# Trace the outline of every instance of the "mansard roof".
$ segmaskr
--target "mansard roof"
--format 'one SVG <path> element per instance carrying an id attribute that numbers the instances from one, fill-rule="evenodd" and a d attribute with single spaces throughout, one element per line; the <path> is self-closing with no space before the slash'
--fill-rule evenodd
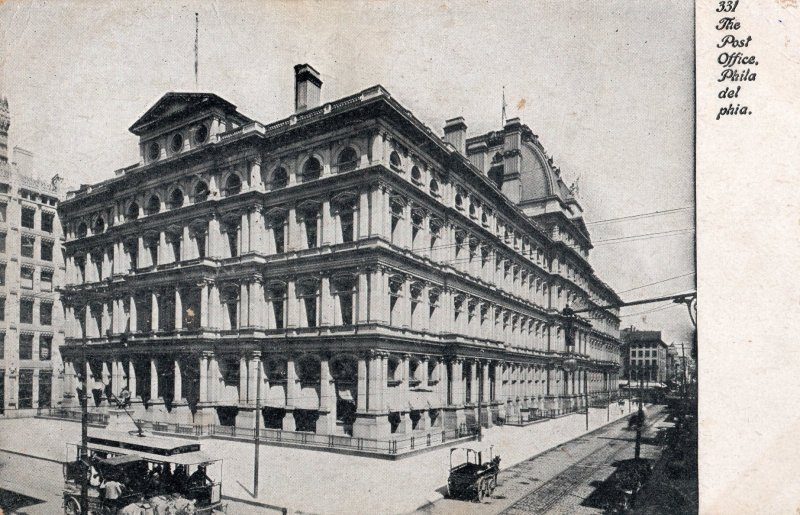
<path id="1" fill-rule="evenodd" d="M 164 123 L 169 122 L 202 110 L 218 107 L 227 113 L 236 113 L 236 106 L 215 94 L 211 93 L 189 92 L 168 92 L 163 96 L 128 129 L 136 135 L 140 135 Z M 238 113 L 245 121 L 252 121 Z"/>

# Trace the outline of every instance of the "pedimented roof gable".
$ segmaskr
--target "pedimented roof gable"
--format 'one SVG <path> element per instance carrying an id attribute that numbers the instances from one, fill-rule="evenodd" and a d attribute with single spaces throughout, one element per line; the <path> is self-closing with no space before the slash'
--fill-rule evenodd
<path id="1" fill-rule="evenodd" d="M 163 96 L 128 129 L 133 133 L 140 135 L 166 122 L 170 122 L 198 111 L 217 107 L 228 113 L 236 113 L 235 105 L 212 93 L 170 92 Z"/>

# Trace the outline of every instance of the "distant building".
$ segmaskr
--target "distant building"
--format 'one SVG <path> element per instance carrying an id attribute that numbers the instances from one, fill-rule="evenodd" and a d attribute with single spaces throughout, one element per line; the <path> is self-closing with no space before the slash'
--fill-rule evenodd
<path id="1" fill-rule="evenodd" d="M 449 119 L 440 138 L 378 85 L 325 105 L 320 103 L 320 75 L 307 64 L 295 67 L 295 115 L 266 125 L 248 118 L 227 101 L 211 93 L 167 93 L 129 128 L 139 139 L 141 162 L 118 170 L 113 178 L 75 191 L 59 208 L 67 234 L 66 343 L 66 401 L 75 406 L 74 388 L 86 378 L 95 392 L 96 408 L 102 410 L 124 386 L 129 389 L 135 417 L 150 421 L 252 427 L 258 415 L 267 428 L 379 439 L 395 434 L 440 434 L 474 421 L 479 401 L 494 418 L 526 418 L 533 410 L 578 409 L 587 396 L 616 389 L 620 356 L 618 309 L 602 308 L 620 301 L 587 262 L 592 246 L 579 205 L 531 129 L 513 118 L 498 131 L 467 139 L 464 119 Z M 566 347 L 564 306 L 592 309 L 593 319 L 578 321 L 574 347 Z M 262 411 L 256 412 L 255 395 L 260 388 Z"/>
<path id="2" fill-rule="evenodd" d="M 64 340 L 63 313 L 57 290 L 63 283 L 64 269 L 62 250 L 63 237 L 56 209 L 61 195 L 58 181 L 49 182 L 33 179 L 28 168 L 24 174 L 14 163 L 19 161 L 29 165 L 32 157 L 31 153 L 15 147 L 11 164 L 7 152 L 7 139 L 10 120 L 7 100 L 0 101 L 0 286 L 0 407 L 0 411 L 7 416 L 31 412 L 35 409 L 60 404 L 63 396 L 60 387 L 63 370 L 58 351 Z"/>
<path id="3" fill-rule="evenodd" d="M 677 348 L 674 343 L 673 343 L 668 346 L 667 351 L 667 361 L 666 365 L 668 372 L 667 379 L 674 380 L 682 374 L 681 370 L 679 370 L 679 359 L 680 352 Z"/>
<path id="4" fill-rule="evenodd" d="M 670 375 L 667 365 L 667 344 L 662 340 L 661 331 L 640 331 L 633 328 L 621 330 L 621 337 L 623 344 L 623 377 L 627 379 L 636 380 L 642 377 L 645 381 L 656 382 L 664 382 Z"/>

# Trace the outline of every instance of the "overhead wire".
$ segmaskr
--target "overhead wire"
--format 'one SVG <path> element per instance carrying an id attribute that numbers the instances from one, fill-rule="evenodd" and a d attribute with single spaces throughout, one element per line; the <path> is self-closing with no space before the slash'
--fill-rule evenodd
<path id="1" fill-rule="evenodd" d="M 597 225 L 614 222 L 621 221 L 648 218 L 659 216 L 690 210 L 694 210 L 694 206 L 685 206 L 687 207 L 674 208 L 670 209 L 624 216 L 589 222 L 585 222 L 586 226 Z"/>
<path id="2" fill-rule="evenodd" d="M 633 291 L 647 287 L 659 284 L 673 280 L 694 275 L 697 272 L 690 272 L 684 274 L 668 278 L 658 281 L 639 286 L 625 290 L 619 291 L 615 293 L 621 294 Z"/>

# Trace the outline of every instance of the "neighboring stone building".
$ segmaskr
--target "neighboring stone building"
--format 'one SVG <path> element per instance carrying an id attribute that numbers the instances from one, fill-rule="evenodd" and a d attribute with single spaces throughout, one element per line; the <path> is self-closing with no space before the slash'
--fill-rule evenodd
<path id="1" fill-rule="evenodd" d="M 671 376 L 671 372 L 668 367 L 667 356 L 667 344 L 662 340 L 661 331 L 640 331 L 632 327 L 621 331 L 621 337 L 624 344 L 623 378 L 637 381 L 640 377 L 649 382 L 657 382 L 661 383 Z"/>
<path id="2" fill-rule="evenodd" d="M 58 351 L 64 340 L 63 313 L 57 290 L 64 278 L 62 247 L 63 238 L 56 208 L 61 195 L 58 181 L 45 182 L 34 179 L 27 168 L 32 154 L 16 147 L 10 164 L 7 153 L 7 139 L 10 120 L 6 102 L 4 98 L 0 106 L 0 286 L 0 408 L 0 412 L 7 416 L 30 414 L 34 409 L 48 407 L 61 403 L 63 370 Z M 24 172 L 16 163 L 21 162 Z"/>
<path id="3" fill-rule="evenodd" d="M 682 371 L 678 368 L 680 363 L 679 358 L 679 351 L 676 347 L 674 342 L 667 347 L 666 364 L 666 368 L 667 372 L 666 377 L 669 380 L 673 380 L 681 375 Z"/>
<path id="4" fill-rule="evenodd" d="M 112 179 L 74 191 L 59 208 L 66 231 L 68 289 L 64 291 L 68 337 L 62 350 L 66 364 L 66 402 L 77 406 L 73 391 L 86 375 L 100 407 L 127 385 L 137 419 L 253 427 L 259 370 L 264 427 L 378 439 L 456 428 L 475 420 L 478 399 L 497 417 L 526 418 L 534 410 L 575 409 L 585 401 L 577 394 L 616 388 L 620 357 L 617 309 L 597 309 L 590 322 L 579 321 L 575 338 L 579 371 L 562 370 L 567 355 L 561 309 L 619 303 L 617 295 L 595 275 L 587 260 L 591 244 L 579 207 L 533 133 L 515 118 L 499 131 L 467 140 L 463 119 L 448 121 L 443 141 L 379 86 L 320 106 L 321 79 L 313 67 L 296 66 L 296 115 L 267 125 L 251 120 L 222 98 L 209 93 L 167 93 L 129 129 L 140 138 L 140 163 L 118 170 Z M 88 361 L 82 362 L 81 343 L 86 342 Z"/>

